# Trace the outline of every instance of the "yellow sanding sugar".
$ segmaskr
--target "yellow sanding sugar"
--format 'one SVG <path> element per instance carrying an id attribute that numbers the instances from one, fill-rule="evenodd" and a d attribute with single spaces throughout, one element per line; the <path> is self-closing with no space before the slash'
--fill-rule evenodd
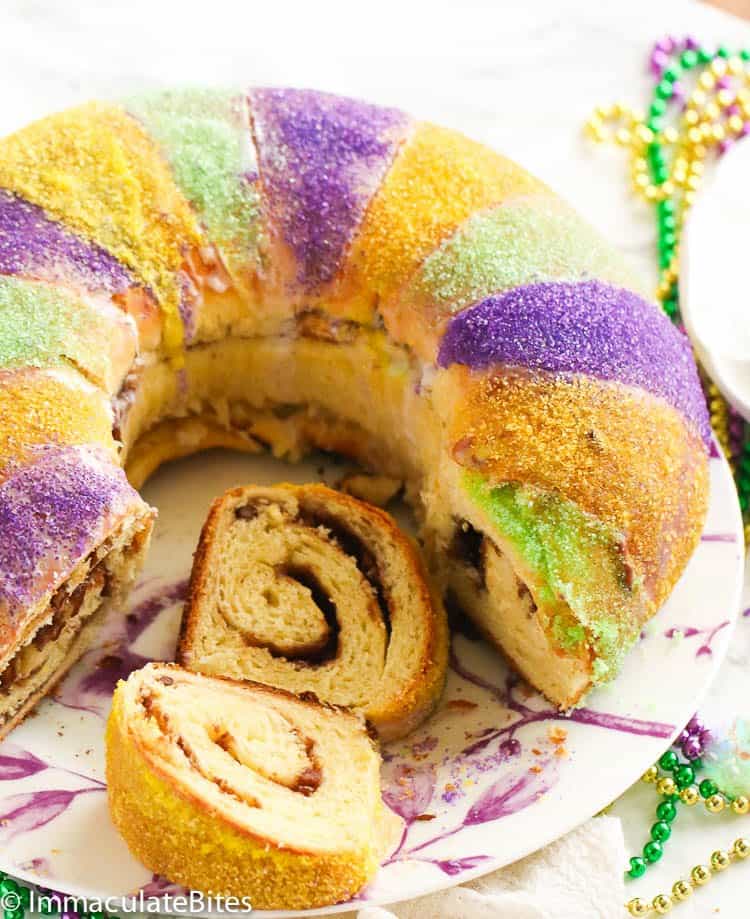
<path id="1" fill-rule="evenodd" d="M 168 352 L 177 353 L 182 341 L 182 327 L 179 313 L 180 291 L 179 274 L 185 249 L 203 244 L 197 220 L 174 182 L 167 163 L 137 121 L 115 105 L 91 103 L 39 121 L 0 142 L 0 184 L 43 208 L 52 216 L 100 245 L 132 270 L 154 292 L 164 313 L 164 342 Z"/>
<path id="2" fill-rule="evenodd" d="M 52 443 L 68 445 L 95 444 L 115 453 L 115 446 L 112 436 L 112 421 L 107 399 L 76 371 L 49 371 L 30 369 L 18 371 L 0 371 L 0 418 L 4 419 L 0 431 L 0 481 L 9 462 L 23 461 L 34 445 Z"/>
<path id="3" fill-rule="evenodd" d="M 504 201 L 508 196 L 538 192 L 545 187 L 510 160 L 456 132 L 427 123 L 420 123 L 413 136 L 401 150 L 368 209 L 353 249 L 349 271 L 355 273 L 368 288 L 382 298 L 397 290 L 428 255 L 473 212 Z"/>
<path id="4" fill-rule="evenodd" d="M 630 387 L 585 376 L 535 375 L 510 370 L 494 373 L 477 373 L 454 364 L 447 375 L 461 399 L 448 430 L 455 459 L 466 468 L 481 472 L 493 483 L 521 482 L 572 501 L 587 513 L 625 535 L 625 552 L 647 579 L 647 585 L 669 583 L 692 551 L 703 514 L 690 514 L 687 509 L 699 507 L 706 490 L 707 466 L 696 443 L 688 443 L 683 416 L 667 403 Z"/>

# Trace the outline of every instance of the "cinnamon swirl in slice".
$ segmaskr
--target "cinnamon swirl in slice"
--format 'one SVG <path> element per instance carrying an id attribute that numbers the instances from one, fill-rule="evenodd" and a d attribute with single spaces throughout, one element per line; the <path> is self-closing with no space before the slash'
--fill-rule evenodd
<path id="1" fill-rule="evenodd" d="M 443 606 L 428 585 L 418 550 L 386 512 L 318 484 L 299 486 L 285 484 L 273 487 L 250 486 L 232 489 L 214 503 L 201 535 L 184 615 L 178 661 L 188 668 L 209 674 L 262 682 L 298 693 L 314 692 L 320 699 L 355 710 L 367 717 L 383 741 L 404 736 L 432 712 L 443 687 L 447 661 L 447 630 Z"/>
<path id="2" fill-rule="evenodd" d="M 360 716 L 267 686 L 207 677 L 170 664 L 149 664 L 117 685 L 107 731 L 107 781 L 111 817 L 134 855 L 150 870 L 186 887 L 215 895 L 247 897 L 257 909 L 299 909 L 333 904 L 353 896 L 374 875 L 383 852 L 388 822 L 379 789 L 380 758 Z"/>

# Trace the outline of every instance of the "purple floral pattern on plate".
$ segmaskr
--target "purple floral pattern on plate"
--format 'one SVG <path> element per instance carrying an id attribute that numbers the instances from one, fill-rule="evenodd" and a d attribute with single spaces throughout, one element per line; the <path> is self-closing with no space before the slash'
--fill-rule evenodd
<path id="1" fill-rule="evenodd" d="M 125 616 L 119 611 L 112 611 L 103 628 L 102 646 L 89 651 L 60 687 L 54 698 L 63 707 L 89 713 L 101 718 L 106 717 L 116 682 L 156 657 L 139 654 L 133 649 L 136 643 L 163 612 L 184 599 L 188 581 L 181 580 L 156 589 Z M 67 811 L 79 796 L 107 790 L 104 782 L 80 772 L 46 762 L 31 752 L 8 741 L 0 745 L 0 782 L 18 782 L 48 770 L 82 780 L 87 784 L 73 789 L 51 787 L 0 797 L 0 845 L 5 845 L 16 837 L 43 828 Z M 48 877 L 49 861 L 41 857 L 32 858 L 37 875 Z M 164 657 L 171 658 L 173 649 L 167 648 Z"/>
<path id="2" fill-rule="evenodd" d="M 189 892 L 185 887 L 171 882 L 159 875 L 153 874 L 150 881 L 140 887 L 137 893 L 142 893 L 144 897 L 150 898 L 163 896 L 168 894 L 174 896 L 181 895 L 185 895 Z"/>
<path id="3" fill-rule="evenodd" d="M 715 629 L 703 666 L 694 670 L 695 642 L 675 643 L 673 652 L 665 656 L 663 640 L 640 642 L 614 687 L 596 692 L 586 706 L 562 715 L 509 671 L 505 663 L 482 643 L 455 635 L 445 697 L 436 713 L 411 736 L 384 749 L 383 795 L 397 825 L 396 837 L 379 874 L 357 900 L 375 904 L 420 896 L 491 870 L 546 843 L 607 804 L 620 793 L 660 754 L 683 721 L 687 721 L 726 648 L 730 629 L 720 625 L 730 616 L 740 582 L 738 543 L 717 540 L 698 551 L 685 579 L 656 621 L 654 635 L 671 628 L 693 628 L 703 641 Z M 210 488 L 197 473 L 183 492 L 173 487 L 148 494 L 169 526 L 156 535 L 147 573 L 132 597 L 129 616 L 112 614 L 100 641 L 60 686 L 56 697 L 0 747 L 0 812 L 11 816 L 10 842 L 0 847 L 0 869 L 16 871 L 32 880 L 52 877 L 56 888 L 123 897 L 142 889 L 157 897 L 173 887 L 136 864 L 107 820 L 101 775 L 103 726 L 115 681 L 150 659 L 169 659 L 173 653 L 190 552 L 210 499 L 221 490 L 218 477 L 224 467 L 224 488 L 243 480 L 274 481 L 281 477 L 278 470 L 247 474 L 248 464 L 271 461 L 245 457 L 231 468 L 218 457 L 210 465 Z M 709 534 L 729 534 L 736 525 L 736 497 L 723 460 L 711 463 L 712 499 Z M 90 839 L 93 822 L 102 845 L 88 845 L 70 859 L 70 838 Z M 658 666 L 669 691 L 654 695 L 652 685 L 641 676 Z M 195 494 L 196 513 L 185 506 L 184 493 Z M 66 859 L 54 854 L 60 841 L 69 848 Z M 57 741 L 58 726 L 65 727 L 65 740 Z M 303 472 L 308 480 L 316 475 L 314 467 Z M 352 909 L 344 903 L 331 911 Z"/>
<path id="4" fill-rule="evenodd" d="M 153 655 L 145 656 L 135 651 L 134 646 L 161 614 L 176 604 L 184 601 L 187 591 L 187 578 L 171 584 L 162 585 L 134 606 L 124 618 L 121 614 L 112 615 L 104 628 L 101 640 L 97 647 L 88 652 L 70 677 L 64 681 L 55 696 L 55 701 L 67 707 L 106 717 L 111 697 L 118 680 L 125 679 L 135 670 L 156 659 L 169 660 L 174 656 L 174 641 L 166 642 L 167 646 L 156 649 Z"/>
<path id="5" fill-rule="evenodd" d="M 47 764 L 31 753 L 6 741 L 0 748 L 0 781 L 13 781 L 33 775 L 48 768 Z"/>
<path id="6" fill-rule="evenodd" d="M 718 634 L 724 629 L 730 625 L 730 620 L 727 619 L 712 627 L 708 628 L 698 628 L 691 626 L 673 626 L 664 631 L 664 636 L 669 639 L 691 639 L 697 637 L 702 637 L 702 640 L 695 652 L 695 658 L 706 656 L 713 656 L 712 643 Z"/>
<path id="7" fill-rule="evenodd" d="M 487 855 L 479 853 L 454 860 L 425 852 L 468 828 L 510 817 L 532 805 L 557 783 L 565 730 L 557 733 L 550 726 L 559 723 L 581 723 L 609 730 L 668 739 L 674 731 L 674 725 L 623 717 L 583 707 L 565 715 L 548 705 L 531 705 L 521 695 L 533 696 L 516 675 L 510 673 L 503 683 L 493 681 L 473 670 L 460 653 L 461 648 L 468 649 L 472 643 L 460 637 L 453 637 L 449 667 L 460 680 L 487 693 L 487 705 L 500 710 L 507 723 L 501 728 L 484 727 L 477 732 L 467 732 L 466 739 L 470 741 L 457 752 L 441 750 L 438 738 L 429 734 L 409 746 L 410 761 L 405 762 L 402 754 L 386 751 L 385 756 L 383 801 L 404 821 L 400 841 L 383 865 L 415 860 L 429 863 L 453 877 L 476 867 Z M 436 820 L 436 811 L 449 812 L 467 799 L 467 788 L 476 788 L 485 774 L 500 776 L 473 799 L 471 804 L 454 823 L 412 844 L 413 829 Z M 527 729 L 546 723 L 549 728 L 541 741 L 535 734 L 530 744 L 526 739 Z M 446 704 L 455 711 L 471 711 L 474 703 L 453 699 Z M 437 772 L 452 779 L 438 788 Z M 531 763 L 525 754 L 527 746 L 535 758 Z"/>
<path id="8" fill-rule="evenodd" d="M 0 799 L 0 845 L 7 845 L 15 836 L 41 828 L 62 814 L 78 796 L 92 792 L 102 792 L 104 787 L 91 786 L 72 790 L 61 789 L 36 791 L 23 794 L 13 795 Z"/>
<path id="9" fill-rule="evenodd" d="M 0 845 L 6 845 L 17 836 L 42 828 L 66 811 L 79 796 L 95 792 L 104 792 L 106 787 L 103 782 L 82 775 L 75 771 L 51 765 L 30 752 L 6 741 L 0 748 L 0 782 L 16 782 L 38 775 L 46 770 L 83 780 L 88 784 L 73 789 L 47 788 L 0 796 Z M 36 873 L 42 873 L 46 864 L 46 859 L 34 858 Z"/>

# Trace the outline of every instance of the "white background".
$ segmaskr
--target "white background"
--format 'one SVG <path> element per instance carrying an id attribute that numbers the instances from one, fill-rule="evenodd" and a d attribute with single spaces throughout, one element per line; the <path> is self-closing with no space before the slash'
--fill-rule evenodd
<path id="1" fill-rule="evenodd" d="M 113 96 L 152 85 L 260 83 L 308 86 L 400 106 L 418 115 L 453 126 L 508 153 L 557 189 L 654 279 L 653 228 L 647 210 L 631 198 L 620 150 L 592 148 L 582 139 L 581 124 L 595 104 L 621 99 L 643 106 L 649 82 L 644 65 L 652 41 L 664 33 L 693 33 L 711 45 L 721 40 L 731 46 L 750 46 L 750 28 L 737 20 L 693 3 L 609 2 L 440 3 L 356 3 L 207 0 L 181 3 L 135 0 L 121 3 L 38 0 L 0 0 L 0 133 L 6 133 L 39 116 L 94 96 Z M 682 815 L 662 863 L 629 891 L 645 897 L 670 887 L 673 880 L 740 833 L 750 834 L 750 819 L 710 818 L 700 812 Z M 717 879 L 677 913 L 687 919 L 700 916 L 743 917 L 749 915 L 750 862 Z M 729 659 L 706 711 L 750 712 L 747 695 L 750 648 L 750 618 L 740 622 Z M 629 793 L 614 809 L 624 820 L 632 852 L 638 851 L 647 837 L 655 802 L 653 790 L 644 786 Z M 659 673 L 645 674 L 659 693 Z"/>

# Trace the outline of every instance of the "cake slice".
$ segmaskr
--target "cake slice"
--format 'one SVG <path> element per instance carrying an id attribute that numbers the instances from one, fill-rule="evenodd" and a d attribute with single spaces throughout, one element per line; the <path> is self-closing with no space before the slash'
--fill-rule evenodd
<path id="1" fill-rule="evenodd" d="M 418 551 L 386 512 L 318 484 L 299 486 L 285 484 L 273 487 L 249 486 L 232 489 L 214 502 L 201 534 L 183 620 L 178 659 L 187 668 L 209 674 L 262 682 L 298 693 L 314 692 L 321 700 L 348 707 L 368 718 L 383 741 L 404 736 L 432 712 L 442 690 L 447 664 L 447 627 L 442 603 L 430 589 Z"/>
<path id="2" fill-rule="evenodd" d="M 300 909 L 328 905 L 352 897 L 376 872 L 390 825 L 380 797 L 379 774 L 380 758 L 359 716 L 269 687 L 197 675 L 171 664 L 149 664 L 117 685 L 107 731 L 107 777 L 110 813 L 133 854 L 150 870 L 191 889 L 222 896 L 247 897 L 255 909 Z"/>
<path id="3" fill-rule="evenodd" d="M 108 605 L 124 596 L 144 562 L 155 514 L 128 483 L 124 472 L 99 448 L 47 446 L 34 452 L 32 462 L 12 470 L 0 487 L 0 739 L 12 730 L 90 646 Z"/>

